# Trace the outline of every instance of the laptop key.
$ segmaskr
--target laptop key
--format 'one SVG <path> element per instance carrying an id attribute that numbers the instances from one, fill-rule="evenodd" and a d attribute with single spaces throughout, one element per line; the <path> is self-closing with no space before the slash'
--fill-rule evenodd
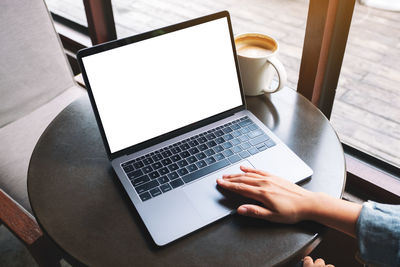
<path id="1" fill-rule="evenodd" d="M 204 136 L 197 139 L 197 141 L 201 144 L 207 142 L 207 138 L 205 138 Z"/>
<path id="2" fill-rule="evenodd" d="M 203 167 L 207 166 L 206 162 L 203 160 L 196 162 L 196 166 L 199 168 L 203 168 Z"/>
<path id="3" fill-rule="evenodd" d="M 157 162 L 153 164 L 152 163 L 152 167 L 155 171 L 156 170 L 162 167 L 163 165 L 162 166 L 161 162 Z"/>
<path id="4" fill-rule="evenodd" d="M 139 169 L 143 167 L 145 165 L 140 161 L 136 162 L 133 164 L 133 165 L 135 169 Z"/>
<path id="5" fill-rule="evenodd" d="M 191 154 L 187 151 L 182 151 L 184 152 L 180 153 L 180 156 L 183 158 L 189 157 L 190 155 Z"/>
<path id="6" fill-rule="evenodd" d="M 243 158 L 246 158 L 250 156 L 250 153 L 246 151 L 243 151 L 238 154 Z"/>
<path id="7" fill-rule="evenodd" d="M 204 150 L 208 149 L 208 146 L 206 144 L 202 144 L 198 146 L 198 148 L 200 151 L 204 151 Z"/>
<path id="8" fill-rule="evenodd" d="M 244 150 L 246 150 L 250 148 L 251 147 L 249 143 L 250 142 L 244 142 L 246 143 L 242 143 L 241 146 L 243 149 Z"/>
<path id="9" fill-rule="evenodd" d="M 143 175 L 145 176 L 142 176 L 138 178 L 132 180 L 131 182 L 134 187 L 138 186 L 147 182 L 150 181 L 150 177 L 149 179 L 148 175 Z"/>
<path id="10" fill-rule="evenodd" d="M 180 178 L 175 180 L 174 180 L 170 182 L 170 185 L 174 188 L 176 188 L 183 185 L 184 183 Z"/>
<path id="11" fill-rule="evenodd" d="M 215 154 L 215 151 L 211 148 L 203 152 L 208 156 L 210 156 Z"/>
<path id="12" fill-rule="evenodd" d="M 171 156 L 172 161 L 174 162 L 178 161 L 182 159 L 180 155 L 176 154 L 176 155 Z"/>
<path id="13" fill-rule="evenodd" d="M 248 128 L 252 131 L 259 129 L 258 128 L 258 126 L 257 125 L 253 123 L 254 124 L 249 125 Z"/>
<path id="14" fill-rule="evenodd" d="M 182 180 L 186 183 L 188 183 L 204 176 L 208 174 L 218 170 L 227 166 L 230 164 L 228 160 L 226 159 L 225 159 L 203 168 L 197 171 L 191 173 L 187 175 L 182 177 Z"/>
<path id="15" fill-rule="evenodd" d="M 158 186 L 159 184 L 157 180 L 153 180 L 137 187 L 135 187 L 135 191 L 136 190 L 138 194 L 140 194 L 153 188 Z"/>
<path id="16" fill-rule="evenodd" d="M 221 143 L 225 142 L 225 139 L 223 137 L 219 137 L 215 139 L 215 141 L 217 144 L 221 144 Z"/>
<path id="17" fill-rule="evenodd" d="M 132 159 L 134 160 L 131 160 L 127 162 L 122 163 L 121 166 L 124 167 L 128 165 L 130 165 L 134 163 L 136 159 Z"/>
<path id="18" fill-rule="evenodd" d="M 167 166 L 170 171 L 174 171 L 180 168 L 179 167 L 176 163 L 174 163 L 172 164 Z"/>
<path id="19" fill-rule="evenodd" d="M 238 153 L 242 151 L 242 148 L 240 146 L 236 146 L 232 148 L 232 150 L 234 153 Z"/>
<path id="20" fill-rule="evenodd" d="M 172 172 L 168 174 L 167 173 L 167 177 L 171 180 L 173 180 L 179 177 L 180 176 L 176 173 L 178 172 Z"/>
<path id="21" fill-rule="evenodd" d="M 268 147 L 269 148 L 276 145 L 276 143 L 271 139 L 266 142 L 265 143 Z"/>
<path id="22" fill-rule="evenodd" d="M 251 137 L 251 139 L 256 137 L 264 133 L 260 130 L 256 130 L 254 131 L 253 131 L 247 134 L 250 139 Z"/>
<path id="23" fill-rule="evenodd" d="M 261 143 L 261 144 L 256 145 L 256 147 L 260 152 L 266 150 L 268 148 L 266 144 L 265 143 Z"/>
<path id="24" fill-rule="evenodd" d="M 194 164 L 192 164 L 187 167 L 187 169 L 190 171 L 188 172 L 192 172 L 198 170 L 198 167 Z"/>
<path id="25" fill-rule="evenodd" d="M 172 154 L 169 150 L 165 150 L 167 151 L 164 151 L 161 153 L 164 158 L 167 158 L 171 156 Z"/>
<path id="26" fill-rule="evenodd" d="M 160 177 L 160 174 L 156 171 L 149 173 L 149 177 L 152 179 L 156 179 L 156 178 Z"/>
<path id="27" fill-rule="evenodd" d="M 134 169 L 132 165 L 126 165 L 128 166 L 124 166 L 123 168 L 126 174 L 127 173 L 133 171 Z"/>
<path id="28" fill-rule="evenodd" d="M 172 188 L 167 182 L 166 184 L 162 184 L 160 187 L 161 191 L 164 193 L 169 191 L 173 189 Z"/>
<path id="29" fill-rule="evenodd" d="M 192 147 L 194 148 L 189 149 L 189 151 L 191 154 L 192 155 L 196 154 L 196 153 L 200 152 L 198 148 L 196 147 Z"/>
<path id="30" fill-rule="evenodd" d="M 211 156 L 211 157 L 206 158 L 205 161 L 208 165 L 210 165 L 216 162 L 216 159 L 215 161 L 214 157 Z"/>
<path id="31" fill-rule="evenodd" d="M 246 134 L 250 132 L 250 131 L 247 127 L 243 127 L 245 128 L 240 129 L 240 131 L 242 134 Z"/>
<path id="32" fill-rule="evenodd" d="M 143 162 L 146 166 L 147 165 L 154 163 L 153 159 L 149 157 L 149 158 L 144 159 Z"/>
<path id="33" fill-rule="evenodd" d="M 162 194 L 159 188 L 157 187 L 149 191 L 153 198 L 154 197 L 155 197 Z"/>
<path id="34" fill-rule="evenodd" d="M 173 147 L 170 151 L 174 154 L 176 154 L 182 151 L 179 147 Z"/>
<path id="35" fill-rule="evenodd" d="M 166 166 L 172 163 L 171 159 L 167 158 L 164 159 L 160 162 L 164 165 L 162 166 Z"/>
<path id="36" fill-rule="evenodd" d="M 221 153 L 219 153 L 215 155 L 214 158 L 218 161 L 223 159 L 226 157 Z"/>
<path id="37" fill-rule="evenodd" d="M 226 149 L 231 148 L 233 146 L 231 142 L 230 144 L 229 140 L 228 142 L 223 143 L 221 146 Z"/>
<path id="38" fill-rule="evenodd" d="M 128 178 L 131 179 L 137 178 L 143 175 L 143 174 L 142 170 L 137 170 L 132 172 L 131 172 L 127 174 Z"/>
<path id="39" fill-rule="evenodd" d="M 230 141 L 234 146 L 240 144 L 241 143 L 240 140 L 235 138 L 236 139 L 234 139 Z"/>
<path id="40" fill-rule="evenodd" d="M 233 151 L 229 149 L 226 150 L 221 153 L 226 157 L 229 157 L 235 153 L 231 152 Z"/>
<path id="41" fill-rule="evenodd" d="M 159 161 L 163 158 L 161 154 L 157 153 L 156 154 L 152 156 L 152 159 L 155 161 Z"/>
<path id="42" fill-rule="evenodd" d="M 149 192 L 145 192 L 145 193 L 139 195 L 139 197 L 140 197 L 142 201 L 144 201 L 148 200 L 152 198 Z"/>
<path id="43" fill-rule="evenodd" d="M 233 135 L 231 136 L 238 137 L 243 134 L 239 131 L 235 131 L 231 133 Z"/>
<path id="44" fill-rule="evenodd" d="M 205 136 L 208 140 L 212 140 L 216 138 L 215 134 L 213 133 L 211 133 Z"/>
<path id="45" fill-rule="evenodd" d="M 177 165 L 180 167 L 183 167 L 188 165 L 188 162 L 184 159 L 178 162 L 177 161 Z"/>
<path id="46" fill-rule="evenodd" d="M 208 147 L 211 147 L 209 148 L 216 146 L 217 144 L 214 140 L 210 140 L 212 141 L 207 142 Z"/>
<path id="47" fill-rule="evenodd" d="M 233 131 L 231 127 L 228 126 L 224 128 L 223 131 L 225 133 L 229 133 Z"/>
<path id="48" fill-rule="evenodd" d="M 166 167 L 164 167 L 158 170 L 158 172 L 162 175 L 164 175 L 170 172 L 168 168 Z"/>
<path id="49" fill-rule="evenodd" d="M 251 148 L 247 150 L 251 155 L 257 154 L 259 151 L 256 149 L 258 148 L 252 147 Z"/>
<path id="50" fill-rule="evenodd" d="M 267 135 L 263 134 L 263 135 L 258 136 L 253 139 L 252 139 L 249 141 L 252 146 L 254 146 L 260 143 L 265 142 L 270 139 Z"/>
<path id="51" fill-rule="evenodd" d="M 217 153 L 222 151 L 225 149 L 221 146 L 219 145 L 213 148 L 216 153 L 217 151 Z"/>
<path id="52" fill-rule="evenodd" d="M 179 147 L 184 151 L 189 149 L 191 147 L 186 143 L 183 144 Z"/>
<path id="53" fill-rule="evenodd" d="M 159 178 L 158 181 L 160 184 L 164 184 L 168 182 L 169 182 L 169 180 L 167 176 L 163 176 Z"/>
<path id="54" fill-rule="evenodd" d="M 238 124 L 235 123 L 230 126 L 233 130 L 237 130 L 241 128 L 240 127 Z"/>
<path id="55" fill-rule="evenodd" d="M 207 157 L 202 151 L 201 153 L 199 153 L 195 155 L 198 160 L 201 160 Z"/>
<path id="56" fill-rule="evenodd" d="M 187 169 L 186 168 L 182 168 L 178 170 L 177 173 L 181 176 L 183 176 L 189 173 Z"/>
<path id="57" fill-rule="evenodd" d="M 232 164 L 237 162 L 241 160 L 241 157 L 237 154 L 234 155 L 230 157 L 229 156 L 229 160 Z"/>
<path id="58" fill-rule="evenodd" d="M 240 122 L 239 123 L 240 126 L 243 127 L 247 125 L 252 123 L 252 121 L 251 120 L 247 118 L 247 119 Z"/>
<path id="59" fill-rule="evenodd" d="M 142 169 L 144 173 L 148 173 L 154 170 L 152 168 L 151 166 L 146 166 Z"/>
<path id="60" fill-rule="evenodd" d="M 197 159 L 195 156 L 191 156 L 187 158 L 186 159 L 188 163 L 194 163 L 198 160 Z"/>
<path id="61" fill-rule="evenodd" d="M 217 130 L 214 134 L 218 137 L 220 137 L 224 135 L 225 133 L 221 130 Z"/>
<path id="62" fill-rule="evenodd" d="M 189 147 L 194 147 L 200 144 L 195 140 L 191 140 L 193 141 L 189 141 L 188 144 L 191 146 Z"/>

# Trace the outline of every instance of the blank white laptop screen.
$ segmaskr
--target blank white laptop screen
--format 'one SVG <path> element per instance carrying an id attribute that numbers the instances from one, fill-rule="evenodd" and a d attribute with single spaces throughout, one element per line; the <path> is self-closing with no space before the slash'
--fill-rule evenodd
<path id="1" fill-rule="evenodd" d="M 112 153 L 198 121 L 241 105 L 242 101 L 232 48 L 227 19 L 223 18 L 191 27 L 88 56 L 82 59 L 109 145 Z"/>

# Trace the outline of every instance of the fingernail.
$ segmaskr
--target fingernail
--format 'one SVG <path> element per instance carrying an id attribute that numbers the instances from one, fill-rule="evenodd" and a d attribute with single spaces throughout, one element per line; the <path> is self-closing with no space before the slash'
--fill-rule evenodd
<path id="1" fill-rule="evenodd" d="M 238 210 L 239 213 L 242 214 L 246 214 L 247 212 L 247 208 L 243 207 L 239 207 Z"/>
<path id="2" fill-rule="evenodd" d="M 219 178 L 217 180 L 218 183 L 223 183 L 225 181 L 223 179 Z"/>

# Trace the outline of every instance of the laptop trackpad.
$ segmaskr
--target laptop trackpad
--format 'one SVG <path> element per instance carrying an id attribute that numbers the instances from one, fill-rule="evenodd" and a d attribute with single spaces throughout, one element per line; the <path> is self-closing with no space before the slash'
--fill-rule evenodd
<path id="1" fill-rule="evenodd" d="M 210 175 L 198 181 L 183 188 L 185 193 L 192 203 L 192 204 L 199 213 L 201 217 L 208 221 L 221 218 L 235 211 L 239 204 L 243 202 L 243 198 L 241 198 L 217 187 L 216 179 L 221 178 L 225 174 L 232 174 L 243 173 L 240 169 L 241 165 L 254 168 L 246 159 L 236 164 Z"/>

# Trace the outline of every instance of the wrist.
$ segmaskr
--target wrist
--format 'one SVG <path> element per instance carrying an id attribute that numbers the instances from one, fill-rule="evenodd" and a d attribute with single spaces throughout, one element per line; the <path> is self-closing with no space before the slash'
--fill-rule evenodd
<path id="1" fill-rule="evenodd" d="M 302 211 L 302 220 L 309 220 L 313 221 L 320 222 L 319 220 L 322 215 L 326 209 L 326 205 L 330 202 L 328 198 L 330 197 L 327 194 L 319 192 L 308 192 L 308 194 L 305 199 Z"/>

